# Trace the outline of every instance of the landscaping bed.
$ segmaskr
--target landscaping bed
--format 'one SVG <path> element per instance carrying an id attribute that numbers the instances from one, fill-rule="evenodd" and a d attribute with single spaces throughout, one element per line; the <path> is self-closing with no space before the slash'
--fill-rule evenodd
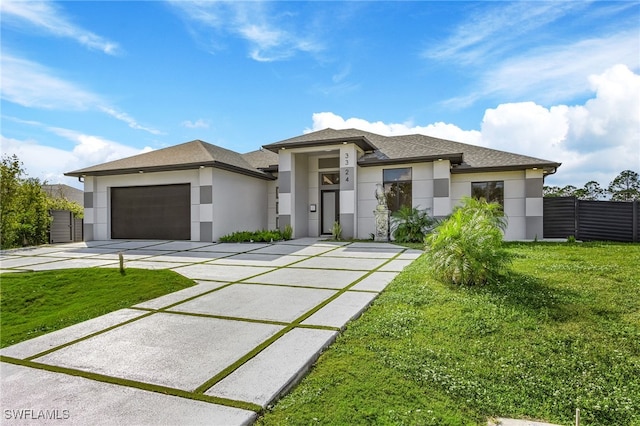
<path id="1" fill-rule="evenodd" d="M 307 377 L 258 421 L 260 425 L 330 424 L 485 425 L 491 416 L 537 419 L 562 424 L 573 424 L 576 407 L 580 408 L 582 425 L 640 425 L 640 245 L 604 243 L 508 243 L 505 248 L 514 256 L 511 274 L 495 284 L 471 287 L 444 285 L 430 278 L 425 256 L 418 259 L 396 278 L 362 317 L 351 324 L 321 358 Z"/>

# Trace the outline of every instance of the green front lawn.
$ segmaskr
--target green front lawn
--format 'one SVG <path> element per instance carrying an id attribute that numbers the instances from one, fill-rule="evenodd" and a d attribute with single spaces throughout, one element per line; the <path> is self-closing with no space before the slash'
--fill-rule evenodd
<path id="1" fill-rule="evenodd" d="M 37 272 L 4 274 L 0 276 L 0 347 L 4 347 L 89 319 L 191 286 L 194 282 L 172 271 L 158 270 L 126 269 L 126 275 L 121 275 L 118 269 L 96 268 L 72 269 Z"/>
<path id="2" fill-rule="evenodd" d="M 337 424 L 482 425 L 492 416 L 539 419 L 562 424 L 573 424 L 576 407 L 581 409 L 581 425 L 640 425 L 640 244 L 586 243 L 582 244 L 514 243 L 506 246 L 515 256 L 512 275 L 497 285 L 469 289 L 444 285 L 428 278 L 426 261 L 421 257 L 396 278 L 363 316 L 352 324 L 322 356 L 310 374 L 257 422 L 262 425 Z"/>

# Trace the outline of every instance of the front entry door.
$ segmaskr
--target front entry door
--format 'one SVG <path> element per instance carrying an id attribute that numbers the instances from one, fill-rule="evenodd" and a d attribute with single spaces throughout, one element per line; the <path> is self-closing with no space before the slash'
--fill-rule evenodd
<path id="1" fill-rule="evenodd" d="M 331 234 L 334 223 L 339 221 L 339 190 L 323 190 L 321 193 L 321 234 Z"/>

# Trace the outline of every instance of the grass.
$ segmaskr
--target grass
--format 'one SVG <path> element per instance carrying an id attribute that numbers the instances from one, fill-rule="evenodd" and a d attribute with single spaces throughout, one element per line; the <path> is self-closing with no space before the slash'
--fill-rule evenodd
<path id="1" fill-rule="evenodd" d="M 511 274 L 496 285 L 473 288 L 452 287 L 428 278 L 426 260 L 421 257 L 396 278 L 362 317 L 351 324 L 333 346 L 323 354 L 311 372 L 299 385 L 259 419 L 259 425 L 338 424 L 449 425 L 482 425 L 492 416 L 537 419 L 562 424 L 573 424 L 575 409 L 580 407 L 582 425 L 640 425 L 640 245 L 604 243 L 563 244 L 541 243 L 511 243 L 506 247 L 515 257 Z"/>
<path id="2" fill-rule="evenodd" d="M 23 273 L 3 274 L 0 280 L 0 347 L 4 347 L 89 319 L 191 286 L 194 282 L 172 271 L 160 270 L 127 269 L 125 275 L 121 275 L 118 269 L 96 268 L 85 268 Z"/>

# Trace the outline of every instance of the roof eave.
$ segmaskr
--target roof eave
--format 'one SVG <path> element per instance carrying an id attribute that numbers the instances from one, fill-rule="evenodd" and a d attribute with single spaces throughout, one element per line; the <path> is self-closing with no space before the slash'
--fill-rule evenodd
<path id="1" fill-rule="evenodd" d="M 463 153 L 455 153 L 451 154 L 445 154 L 413 157 L 399 158 L 358 160 L 358 165 L 364 167 L 383 165 L 389 165 L 413 163 L 430 162 L 435 162 L 441 160 L 448 160 L 453 164 L 458 164 L 462 163 L 463 157 Z"/>
<path id="2" fill-rule="evenodd" d="M 76 177 L 89 176 L 108 176 L 143 173 L 149 173 L 169 171 L 192 170 L 207 167 L 211 167 L 234 172 L 241 174 L 266 180 L 275 180 L 276 178 L 269 174 L 256 170 L 254 171 L 215 161 L 203 162 L 185 164 L 144 167 L 103 170 L 98 170 L 92 171 L 87 169 L 83 169 L 66 173 L 63 175 Z"/>
<path id="3" fill-rule="evenodd" d="M 267 149 L 277 154 L 280 150 L 286 149 L 301 148 L 323 146 L 340 145 L 348 143 L 354 143 L 364 151 L 371 151 L 377 148 L 364 136 L 352 136 L 350 137 L 344 137 L 302 142 L 278 142 L 263 146 L 263 148 Z"/>
<path id="4" fill-rule="evenodd" d="M 553 163 L 539 163 L 515 165 L 490 166 L 482 167 L 454 167 L 450 170 L 452 174 L 476 173 L 487 172 L 510 171 L 516 171 L 528 169 L 542 169 L 545 174 L 552 174 L 556 172 L 556 169 L 563 163 Z"/>

